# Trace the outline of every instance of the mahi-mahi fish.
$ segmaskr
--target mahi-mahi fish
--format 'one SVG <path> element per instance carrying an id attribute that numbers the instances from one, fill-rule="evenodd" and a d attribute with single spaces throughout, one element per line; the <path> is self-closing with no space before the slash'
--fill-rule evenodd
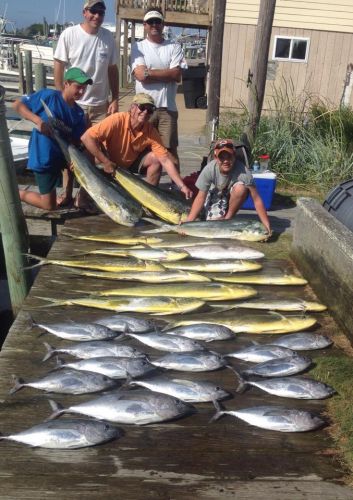
<path id="1" fill-rule="evenodd" d="M 181 283 L 179 284 L 165 284 L 139 285 L 117 288 L 94 292 L 94 296 L 124 296 L 147 297 L 175 297 L 200 299 L 207 301 L 215 300 L 238 299 L 255 296 L 257 294 L 256 290 L 250 287 L 233 285 L 224 286 L 220 284 L 212 283 L 193 284 L 187 283 Z"/>
<path id="2" fill-rule="evenodd" d="M 52 299 L 44 297 L 37 297 L 43 300 L 51 302 L 51 306 L 76 305 L 118 312 L 141 312 L 153 314 L 164 315 L 189 312 L 200 308 L 206 303 L 198 299 L 182 298 L 160 297 L 120 297 L 117 299 L 108 298 L 90 297 L 72 298 L 63 300 L 57 299 Z"/>
<path id="3" fill-rule="evenodd" d="M 165 224 L 153 219 L 145 218 L 143 219 L 155 225 L 160 226 L 158 229 L 140 231 L 145 234 L 169 232 L 169 231 L 178 233 L 182 235 L 193 236 L 210 239 L 225 238 L 242 240 L 247 241 L 263 241 L 269 238 L 269 234 L 261 223 L 257 221 L 243 221 L 235 219 L 215 221 L 200 221 L 187 222 L 175 225 Z"/>
<path id="4" fill-rule="evenodd" d="M 155 272 L 151 271 L 143 272 L 143 273 L 135 271 L 125 272 L 112 272 L 76 269 L 72 268 L 71 272 L 77 275 L 100 279 L 116 281 L 134 281 L 146 283 L 180 283 L 203 282 L 211 282 L 211 279 L 201 274 L 197 273 L 179 270 L 163 271 Z"/>
<path id="5" fill-rule="evenodd" d="M 123 259 L 101 260 L 86 259 L 80 260 L 71 260 L 49 259 L 43 257 L 39 257 L 31 254 L 26 254 L 29 258 L 38 259 L 39 262 L 27 268 L 28 269 L 48 264 L 57 265 L 65 267 L 69 267 L 78 268 L 99 270 L 111 272 L 128 271 L 137 271 L 141 272 L 148 271 L 163 271 L 164 267 L 156 262 L 152 262 L 133 259 Z"/>
<path id="6" fill-rule="evenodd" d="M 285 316 L 281 314 L 273 312 L 262 312 L 250 313 L 246 311 L 231 311 L 220 314 L 209 313 L 203 314 L 193 314 L 184 319 L 174 321 L 172 326 L 180 326 L 204 323 L 210 323 L 223 325 L 229 328 L 235 333 L 270 334 L 290 333 L 295 332 L 309 328 L 316 323 L 316 319 L 310 316 L 303 315 L 297 316 L 291 315 Z"/>
<path id="7" fill-rule="evenodd" d="M 148 183 L 142 179 L 122 168 L 118 168 L 115 172 L 114 177 L 121 186 L 134 198 L 142 205 L 162 219 L 168 222 L 175 224 L 185 221 L 190 209 L 190 204 L 185 200 L 181 200 L 174 197 L 172 193 L 166 192 L 159 188 Z"/>
<path id="8" fill-rule="evenodd" d="M 71 163 L 75 177 L 83 188 L 87 191 L 102 211 L 117 223 L 126 226 L 134 226 L 138 221 L 142 215 L 142 206 L 122 188 L 101 172 L 98 169 L 76 146 L 67 143 L 60 134 L 60 129 L 62 129 L 62 124 L 55 118 L 45 102 L 41 100 L 43 106 L 49 118 L 49 121 L 54 137 L 66 159 Z"/>

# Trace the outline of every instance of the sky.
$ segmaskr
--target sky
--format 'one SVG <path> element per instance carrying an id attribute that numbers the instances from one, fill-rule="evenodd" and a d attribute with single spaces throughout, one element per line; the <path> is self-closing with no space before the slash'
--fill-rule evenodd
<path id="1" fill-rule="evenodd" d="M 0 0 L 0 16 L 4 16 L 10 21 L 14 22 L 17 28 L 25 27 L 38 22 L 42 24 L 44 16 L 48 23 L 52 24 L 56 21 L 61 24 L 64 22 L 71 22 L 78 23 L 82 18 L 82 13 L 84 0 Z M 115 23 L 115 16 L 114 12 L 115 4 L 115 0 L 105 0 L 107 9 L 104 22 Z"/>

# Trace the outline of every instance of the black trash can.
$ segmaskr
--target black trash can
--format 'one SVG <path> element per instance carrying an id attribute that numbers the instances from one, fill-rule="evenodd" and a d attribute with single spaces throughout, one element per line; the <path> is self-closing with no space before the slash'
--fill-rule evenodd
<path id="1" fill-rule="evenodd" d="M 349 229 L 353 232 L 353 178 L 340 184 L 331 190 L 323 204 L 326 209 Z"/>
<path id="2" fill-rule="evenodd" d="M 207 101 L 205 95 L 205 79 L 207 72 L 207 67 L 204 64 L 196 66 L 192 66 L 182 71 L 183 91 L 184 95 L 185 107 L 189 109 L 192 108 L 201 108 L 205 109 L 207 106 Z"/>

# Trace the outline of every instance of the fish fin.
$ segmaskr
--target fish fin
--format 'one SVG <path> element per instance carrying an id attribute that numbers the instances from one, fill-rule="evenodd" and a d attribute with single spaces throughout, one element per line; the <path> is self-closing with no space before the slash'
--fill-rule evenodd
<path id="1" fill-rule="evenodd" d="M 252 340 L 250 341 L 252 345 L 260 345 L 260 343 L 254 340 Z"/>
<path id="2" fill-rule="evenodd" d="M 47 350 L 47 352 L 43 359 L 42 358 L 42 362 L 44 362 L 53 357 L 55 353 L 55 348 L 51 346 L 51 345 L 46 342 L 43 343 Z"/>
<path id="3" fill-rule="evenodd" d="M 245 382 L 244 378 L 240 372 L 235 369 L 232 365 L 228 364 L 225 365 L 225 366 L 235 373 L 236 376 L 239 382 L 239 384 L 240 386 L 244 384 L 245 384 Z"/>
<path id="4" fill-rule="evenodd" d="M 43 257 L 38 256 L 28 253 L 23 253 L 22 255 L 26 256 L 32 259 L 37 259 L 39 262 L 31 266 L 27 266 L 22 268 L 22 270 L 27 270 L 35 268 L 49 263 L 49 260 Z"/>
<path id="5" fill-rule="evenodd" d="M 49 399 L 49 403 L 53 411 L 51 415 L 46 419 L 43 421 L 47 422 L 51 420 L 55 419 L 64 413 L 65 413 L 65 410 L 61 404 L 56 402 L 56 401 Z"/>
<path id="6" fill-rule="evenodd" d="M 9 394 L 11 395 L 23 388 L 25 381 L 21 378 L 17 377 L 14 375 L 12 375 L 12 378 L 14 382 L 14 386 L 10 389 Z"/>

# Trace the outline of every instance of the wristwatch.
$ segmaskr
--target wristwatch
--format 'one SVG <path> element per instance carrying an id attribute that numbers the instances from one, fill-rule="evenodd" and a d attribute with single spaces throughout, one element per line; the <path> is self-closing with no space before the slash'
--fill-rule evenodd
<path id="1" fill-rule="evenodd" d="M 144 78 L 147 79 L 145 78 L 149 77 L 149 69 L 147 68 L 145 68 L 144 73 Z"/>

